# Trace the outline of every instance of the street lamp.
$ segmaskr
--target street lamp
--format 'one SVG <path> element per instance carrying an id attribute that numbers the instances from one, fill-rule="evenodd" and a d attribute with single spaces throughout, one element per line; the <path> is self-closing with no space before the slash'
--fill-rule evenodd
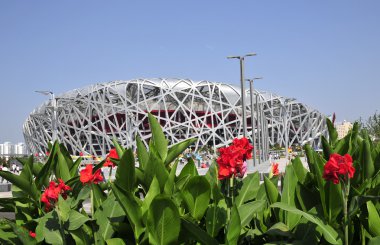
<path id="1" fill-rule="evenodd" d="M 242 111 L 243 129 L 243 136 L 246 137 L 247 133 L 246 117 L 245 98 L 245 86 L 244 81 L 245 83 L 244 76 L 244 61 L 245 57 L 251 56 L 255 56 L 257 54 L 255 53 L 249 53 L 243 56 L 228 56 L 227 59 L 239 59 L 240 63 L 240 71 L 241 89 L 241 97 Z"/>
<path id="2" fill-rule="evenodd" d="M 51 121 L 52 127 L 52 142 L 54 143 L 57 139 L 57 102 L 54 93 L 50 91 L 36 91 L 34 92 L 39 93 L 47 96 L 49 95 L 50 97 L 53 110 Z"/>
<path id="3" fill-rule="evenodd" d="M 253 149 L 253 166 L 255 166 L 256 158 L 256 150 L 258 149 L 260 153 L 260 151 L 260 143 L 258 144 L 259 146 L 257 149 L 256 146 L 256 136 L 255 138 L 256 123 L 254 113 L 254 101 L 253 94 L 254 84 L 253 84 L 255 80 L 262 79 L 262 77 L 256 77 L 252 79 L 246 79 L 250 84 L 250 89 L 251 107 L 251 121 L 252 133 Z"/>

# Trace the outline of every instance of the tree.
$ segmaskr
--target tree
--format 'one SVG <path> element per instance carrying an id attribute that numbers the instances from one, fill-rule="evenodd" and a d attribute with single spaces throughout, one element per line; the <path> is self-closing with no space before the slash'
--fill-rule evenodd
<path id="1" fill-rule="evenodd" d="M 380 140 L 380 114 L 376 112 L 375 113 L 375 114 L 369 117 L 365 125 L 366 129 L 367 128 L 369 135 L 371 135 L 376 141 Z"/>

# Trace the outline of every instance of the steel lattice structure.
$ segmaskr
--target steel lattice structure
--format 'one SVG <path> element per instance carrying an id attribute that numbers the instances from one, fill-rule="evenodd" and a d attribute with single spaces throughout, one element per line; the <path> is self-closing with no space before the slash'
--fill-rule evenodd
<path id="1" fill-rule="evenodd" d="M 115 81 L 107 83 L 100 83 L 67 92 L 56 97 L 57 133 L 59 141 L 65 145 L 71 154 L 77 155 L 82 152 L 96 156 L 104 156 L 112 146 L 112 141 L 114 137 L 125 147 L 134 146 L 134 139 L 137 134 L 146 142 L 151 136 L 147 116 L 147 112 L 154 114 L 160 122 L 171 145 L 194 136 L 198 139 L 195 145 L 195 150 L 207 145 L 215 147 L 219 147 L 229 142 L 234 138 L 242 134 L 240 88 L 227 84 L 205 81 L 193 81 L 186 79 L 137 79 L 128 81 Z M 254 91 L 254 96 L 258 95 L 259 115 L 263 116 L 261 121 L 264 143 L 272 145 L 277 144 L 283 145 L 288 136 L 290 144 L 299 144 L 307 142 L 318 143 L 320 135 L 325 133 L 326 129 L 323 115 L 317 111 L 299 102 L 267 92 Z M 52 118 L 53 114 L 52 101 L 46 101 L 29 115 L 23 127 L 25 141 L 31 152 L 45 152 L 48 143 L 52 137 Z M 250 106 L 247 105 L 248 135 L 252 135 Z M 250 101 L 248 90 L 246 96 L 246 101 Z"/>

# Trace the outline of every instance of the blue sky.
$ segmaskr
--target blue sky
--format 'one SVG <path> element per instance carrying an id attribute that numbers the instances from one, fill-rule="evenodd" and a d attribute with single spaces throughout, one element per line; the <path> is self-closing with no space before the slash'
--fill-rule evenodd
<path id="1" fill-rule="evenodd" d="M 15 143 L 23 140 L 22 125 L 29 113 L 48 98 L 33 91 L 38 90 L 51 90 L 57 94 L 93 83 L 140 78 L 169 77 L 216 81 L 239 84 L 239 65 L 237 60 L 227 60 L 226 56 L 256 52 L 258 56 L 246 58 L 246 77 L 263 76 L 263 80 L 257 81 L 256 88 L 295 98 L 327 115 L 336 112 L 338 121 L 366 118 L 380 108 L 380 14 L 380 2 L 375 0 L 357 1 L 342 0 L 327 1 L 165 1 L 0 1 L 0 72 L 1 98 L 0 142 L 9 141 Z"/>

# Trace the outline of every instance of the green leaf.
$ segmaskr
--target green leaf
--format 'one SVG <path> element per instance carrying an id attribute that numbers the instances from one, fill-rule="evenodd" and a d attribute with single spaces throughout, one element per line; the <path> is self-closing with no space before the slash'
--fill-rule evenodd
<path id="1" fill-rule="evenodd" d="M 281 198 L 277 188 L 265 175 L 264 177 L 264 183 L 265 189 L 267 196 L 267 197 L 269 204 L 272 204 L 276 202 L 280 201 Z"/>
<path id="2" fill-rule="evenodd" d="M 125 212 L 134 232 L 135 237 L 136 241 L 138 241 L 140 236 L 144 231 L 144 227 L 143 225 L 141 209 L 139 205 L 135 199 L 133 194 L 130 193 L 125 191 L 120 187 L 119 188 L 116 184 L 112 184 L 111 186 L 117 200 Z"/>
<path id="3" fill-rule="evenodd" d="M 49 184 L 49 178 L 51 174 L 52 169 L 55 168 L 55 167 L 57 160 L 56 161 L 57 155 L 57 151 L 59 151 L 58 147 L 58 141 L 56 141 L 51 149 L 51 151 L 48 159 L 41 170 L 36 178 L 37 188 L 40 189 L 41 189 L 43 185 L 48 186 Z"/>
<path id="4" fill-rule="evenodd" d="M 255 201 L 249 202 L 238 207 L 239 214 L 241 218 L 241 227 L 245 227 L 245 226 L 249 225 L 249 224 L 256 213 L 260 212 L 264 209 L 265 205 L 265 200 L 259 200 Z"/>
<path id="5" fill-rule="evenodd" d="M 182 154 L 184 150 L 185 150 L 191 145 L 198 140 L 196 138 L 192 138 L 178 143 L 174 145 L 169 148 L 167 156 L 165 162 L 165 166 L 166 166 L 176 159 L 180 154 Z"/>
<path id="6" fill-rule="evenodd" d="M 68 230 L 72 231 L 73 230 L 79 229 L 83 224 L 90 220 L 88 217 L 72 209 L 69 215 L 69 225 Z"/>
<path id="7" fill-rule="evenodd" d="M 63 240 L 60 231 L 60 226 L 58 217 L 57 212 L 53 211 L 46 214 L 40 218 L 38 224 L 36 228 L 36 238 L 37 242 L 42 242 L 44 238 L 47 243 L 54 244 L 63 244 Z"/>
<path id="8" fill-rule="evenodd" d="M 182 196 L 190 213 L 192 217 L 198 220 L 201 220 L 207 208 L 210 201 L 210 185 L 204 176 L 195 176 L 191 178 L 182 191 Z"/>
<path id="9" fill-rule="evenodd" d="M 329 225 L 330 224 L 337 222 L 337 218 L 339 214 L 343 211 L 342 193 L 341 186 L 340 184 L 334 184 L 330 181 L 326 183 L 325 188 L 328 216 Z"/>
<path id="10" fill-rule="evenodd" d="M 111 239 L 115 231 L 113 227 L 113 223 L 119 221 L 119 222 L 123 222 L 124 221 L 125 213 L 120 204 L 116 200 L 114 195 L 110 195 L 102 204 L 100 208 L 95 212 L 94 217 L 99 228 L 98 232 L 99 232 L 104 240 Z"/>
<path id="11" fill-rule="evenodd" d="M 36 244 L 35 238 L 34 240 L 29 234 L 29 231 L 23 227 L 19 226 L 14 223 L 10 221 L 8 221 L 8 224 L 11 226 L 14 233 L 17 237 L 22 243 L 23 244 L 32 244 L 30 245 Z M 2 238 L 1 236 L 0 239 Z"/>
<path id="12" fill-rule="evenodd" d="M 60 220 L 63 222 L 66 222 L 69 218 L 71 209 L 70 205 L 71 203 L 71 199 L 67 198 L 69 199 L 64 200 L 60 194 L 56 207 L 56 211 Z"/>
<path id="13" fill-rule="evenodd" d="M 168 153 L 168 143 L 162 130 L 161 126 L 157 120 L 153 115 L 149 113 L 148 116 L 150 126 L 152 134 L 152 140 L 154 148 L 156 149 L 161 159 L 161 160 L 165 161 Z"/>
<path id="14" fill-rule="evenodd" d="M 190 237 L 199 242 L 202 244 L 213 245 L 217 245 L 220 243 L 208 234 L 196 224 L 195 224 L 188 219 L 183 217 L 181 217 L 181 224 L 183 229 L 186 233 L 187 237 Z"/>
<path id="15" fill-rule="evenodd" d="M 380 236 L 375 237 L 370 239 L 368 245 L 376 245 L 380 244 Z"/>
<path id="16" fill-rule="evenodd" d="M 351 217 L 355 215 L 358 212 L 362 205 L 368 201 L 372 200 L 373 201 L 378 201 L 380 200 L 380 196 L 353 196 L 351 200 L 348 212 L 349 217 Z"/>
<path id="17" fill-rule="evenodd" d="M 58 151 L 57 153 L 58 157 L 58 163 L 57 161 L 56 171 L 55 173 L 57 178 L 60 178 L 65 182 L 69 180 L 71 178 L 68 163 L 66 160 L 66 159 L 62 153 L 60 152 L 62 151 Z"/>
<path id="18" fill-rule="evenodd" d="M 144 170 L 147 163 L 149 159 L 149 156 L 146 148 L 144 144 L 139 136 L 136 137 L 137 154 L 139 163 L 139 167 L 140 167 Z"/>
<path id="19" fill-rule="evenodd" d="M 334 126 L 330 120 L 331 119 L 326 118 L 326 122 L 329 134 L 330 145 L 333 146 L 335 146 L 335 144 L 338 138 L 338 134 Z"/>
<path id="20" fill-rule="evenodd" d="M 70 231 L 70 234 L 74 240 L 76 245 L 89 245 L 93 244 L 92 239 L 91 241 L 92 235 L 92 233 L 90 233 L 90 234 L 86 232 L 86 228 L 85 230 L 82 226 L 82 228 L 76 230 Z M 85 224 L 84 227 L 86 226 Z"/>
<path id="21" fill-rule="evenodd" d="M 376 209 L 375 205 L 370 201 L 369 201 L 365 204 L 367 204 L 368 216 L 368 222 L 369 232 L 374 236 L 380 236 L 380 219 L 378 211 Z"/>
<path id="22" fill-rule="evenodd" d="M 206 216 L 206 229 L 208 233 L 209 234 L 213 237 L 216 237 L 221 229 L 223 228 L 227 220 L 227 206 L 224 200 L 220 200 L 218 203 L 214 203 L 210 205 L 207 211 Z"/>
<path id="23" fill-rule="evenodd" d="M 129 192 L 133 192 L 135 188 L 136 177 L 135 176 L 135 162 L 133 153 L 132 149 L 127 149 L 121 157 L 120 160 L 119 165 L 116 172 L 116 178 L 115 183 L 120 187 Z"/>
<path id="24" fill-rule="evenodd" d="M 190 158 L 189 157 L 188 162 L 183 168 L 180 173 L 178 177 L 180 179 L 184 177 L 186 175 L 194 176 L 198 176 L 199 175 L 196 167 L 192 158 Z"/>
<path id="25" fill-rule="evenodd" d="M 297 177 L 298 181 L 303 184 L 305 180 L 307 173 L 307 171 L 303 165 L 303 164 L 299 157 L 297 157 L 291 161 L 294 172 Z"/>
<path id="26" fill-rule="evenodd" d="M 99 185 L 93 184 L 91 184 L 92 195 L 93 195 L 92 201 L 94 202 L 92 204 L 94 207 L 95 212 L 102 204 L 102 203 L 106 198 L 105 194 L 104 194 Z"/>
<path id="27" fill-rule="evenodd" d="M 156 177 L 155 176 L 148 191 L 147 195 L 146 195 L 141 208 L 142 212 L 143 217 L 148 210 L 153 199 L 160 194 L 160 188 L 159 183 Z"/>
<path id="28" fill-rule="evenodd" d="M 227 237 L 226 235 L 227 243 L 229 245 L 237 245 L 241 230 L 241 221 L 238 210 L 235 204 L 232 206 L 231 213 L 231 218 L 227 228 Z"/>
<path id="29" fill-rule="evenodd" d="M 149 160 L 145 167 L 145 173 L 144 171 L 145 177 L 145 186 L 150 186 L 151 183 L 154 177 L 155 175 L 160 185 L 160 189 L 163 190 L 166 182 L 168 178 L 169 174 L 164 165 L 162 160 L 152 151 L 151 151 L 149 155 Z"/>
<path id="30" fill-rule="evenodd" d="M 257 193 L 260 185 L 260 177 L 258 172 L 254 172 L 256 173 L 249 174 L 243 179 L 242 184 L 243 184 L 241 189 L 238 194 L 238 195 L 235 200 L 236 205 L 238 208 L 246 202 L 255 198 L 256 198 Z"/>
<path id="31" fill-rule="evenodd" d="M 177 244 L 179 234 L 180 230 L 180 218 L 177 206 L 174 203 L 170 198 L 163 196 L 157 196 L 152 202 L 149 209 L 148 214 L 148 223 L 147 227 L 149 232 L 149 242 L 152 244 L 162 245 L 165 244 Z"/>
<path id="32" fill-rule="evenodd" d="M 23 178 L 24 177 L 20 175 L 16 175 L 10 172 L 6 171 L 1 171 L 0 169 L 0 176 L 5 179 L 12 183 L 14 185 L 21 189 L 24 192 L 29 195 L 33 197 L 33 199 L 37 201 L 39 200 L 39 196 L 36 192 L 32 190 L 33 186 L 31 185 L 30 180 Z"/>
<path id="33" fill-rule="evenodd" d="M 372 178 L 375 172 L 374 163 L 372 157 L 371 151 L 370 144 L 367 138 L 362 142 L 362 150 L 360 160 L 361 158 L 361 168 L 364 170 L 363 175 L 363 179 L 367 179 Z"/>
<path id="34" fill-rule="evenodd" d="M 178 162 L 177 160 L 171 169 L 170 172 L 168 179 L 165 184 L 164 189 L 164 193 L 170 195 L 172 195 L 175 188 L 175 181 L 176 173 Z"/>
<path id="35" fill-rule="evenodd" d="M 328 142 L 324 136 L 322 134 L 321 139 L 322 145 L 324 157 L 327 161 L 328 160 L 332 151 Z"/>
<path id="36" fill-rule="evenodd" d="M 332 244 L 339 244 L 338 239 L 339 241 L 339 237 L 337 231 L 336 231 L 330 226 L 324 223 L 318 216 L 307 213 L 300 210 L 292 206 L 290 206 L 286 204 L 277 202 L 271 205 L 272 208 L 279 208 L 286 211 L 303 216 L 306 219 L 311 222 L 316 224 L 321 230 L 326 241 Z"/>
<path id="37" fill-rule="evenodd" d="M 73 165 L 70 169 L 70 173 L 71 177 L 77 176 L 78 174 L 78 170 L 81 163 L 82 158 L 80 156 L 73 164 Z"/>
<path id="38" fill-rule="evenodd" d="M 114 145 L 116 149 L 117 154 L 119 155 L 117 156 L 122 156 L 124 154 L 124 150 L 122 146 L 118 143 L 116 138 L 113 138 L 112 140 Z"/>
<path id="39" fill-rule="evenodd" d="M 298 180 L 296 174 L 294 173 L 293 166 L 289 164 L 286 168 L 285 177 L 284 177 L 282 194 L 281 198 L 281 202 L 289 205 L 290 206 L 295 206 L 296 194 L 296 187 Z M 290 213 L 284 213 L 284 220 L 287 226 L 291 230 L 295 227 L 298 222 L 300 218 L 300 216 L 296 214 Z"/>
<path id="40" fill-rule="evenodd" d="M 125 245 L 126 243 L 120 238 L 114 238 L 106 240 L 106 244 L 109 245 Z"/>
<path id="41" fill-rule="evenodd" d="M 265 233 L 272 236 L 280 236 L 291 237 L 292 235 L 293 234 L 289 231 L 289 227 L 285 224 L 281 222 L 278 222 L 269 228 Z"/>

